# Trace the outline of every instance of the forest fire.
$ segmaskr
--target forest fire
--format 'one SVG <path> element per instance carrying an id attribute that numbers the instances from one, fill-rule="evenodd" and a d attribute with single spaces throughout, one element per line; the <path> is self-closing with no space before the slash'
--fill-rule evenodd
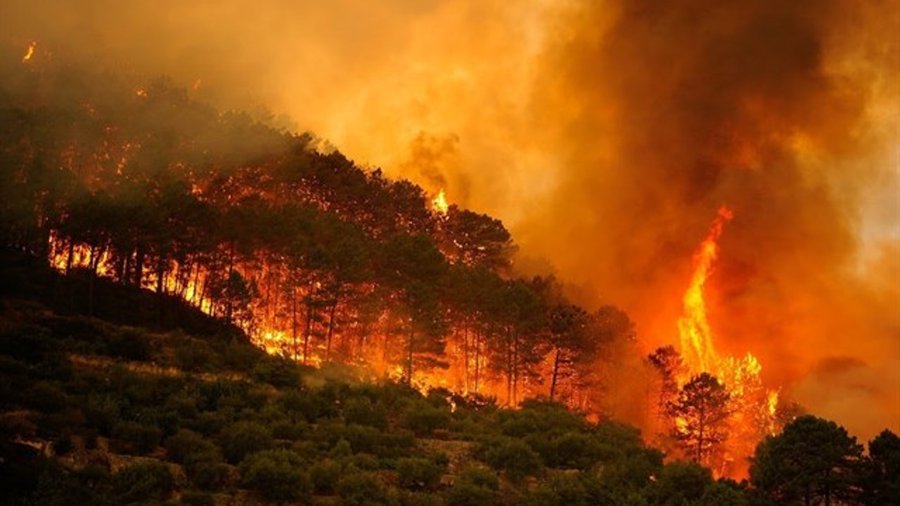
<path id="1" fill-rule="evenodd" d="M 703 431 L 712 428 L 692 424 L 679 415 L 675 417 L 676 434 L 686 438 L 699 437 L 697 460 L 707 461 L 719 475 L 743 476 L 746 472 L 745 458 L 750 455 L 759 440 L 775 431 L 775 415 L 778 404 L 778 392 L 764 388 L 760 376 L 762 366 L 753 354 L 748 353 L 742 358 L 720 356 L 716 351 L 713 334 L 708 318 L 704 289 L 718 254 L 718 240 L 725 226 L 733 217 L 733 211 L 722 205 L 708 233 L 695 254 L 695 269 L 683 298 L 683 314 L 678 323 L 681 357 L 684 367 L 677 376 L 678 386 L 683 389 L 705 373 L 724 387 L 721 420 L 712 419 L 709 424 L 726 421 L 719 435 L 722 450 L 718 456 L 704 448 Z M 699 435 L 690 433 L 699 430 Z"/>
<path id="2" fill-rule="evenodd" d="M 445 191 L 442 187 L 436 196 L 431 201 L 433 209 L 438 213 L 442 215 L 446 215 L 449 209 L 449 205 L 446 199 Z"/>

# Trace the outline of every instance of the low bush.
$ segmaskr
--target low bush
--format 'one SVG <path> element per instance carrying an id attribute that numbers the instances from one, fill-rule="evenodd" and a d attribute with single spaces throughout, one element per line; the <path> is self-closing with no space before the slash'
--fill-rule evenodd
<path id="1" fill-rule="evenodd" d="M 124 468 L 112 476 L 112 488 L 116 504 L 126 504 L 150 501 L 164 501 L 170 496 L 174 486 L 174 479 L 172 473 L 166 465 L 156 462 L 150 462 L 132 465 Z"/>
<path id="2" fill-rule="evenodd" d="M 402 458 L 397 460 L 396 467 L 398 475 L 398 480 L 401 487 L 411 490 L 435 490 L 439 484 L 445 468 L 430 459 L 420 458 Z"/>
<path id="3" fill-rule="evenodd" d="M 281 502 L 292 501 L 308 502 L 311 497 L 313 487 L 312 482 L 304 470 L 304 464 L 301 458 L 292 452 L 285 450 L 268 450 L 255 453 L 243 461 L 240 466 L 241 479 L 242 485 L 255 491 L 268 500 Z"/>

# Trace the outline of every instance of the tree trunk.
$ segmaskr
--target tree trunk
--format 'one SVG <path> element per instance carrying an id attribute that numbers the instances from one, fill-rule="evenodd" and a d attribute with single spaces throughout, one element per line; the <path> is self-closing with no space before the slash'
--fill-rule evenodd
<path id="1" fill-rule="evenodd" d="M 474 369 L 474 392 L 477 394 L 479 391 L 480 369 L 480 349 L 481 345 L 480 338 L 476 332 L 474 339 L 475 350 Z"/>
<path id="2" fill-rule="evenodd" d="M 72 267 L 74 252 L 74 240 L 70 239 L 69 238 L 67 252 L 67 257 L 65 269 L 65 273 L 68 275 L 70 272 Z"/>
<path id="3" fill-rule="evenodd" d="M 158 259 L 156 273 L 157 274 L 156 287 L 157 294 L 161 297 L 165 292 L 165 282 L 164 278 L 165 274 L 165 268 L 164 259 L 162 254 L 160 254 L 160 258 Z"/>
<path id="4" fill-rule="evenodd" d="M 232 241 L 229 252 L 227 276 L 225 285 L 227 291 L 225 295 L 226 311 L 225 317 L 228 322 L 232 322 L 233 304 L 232 294 L 229 289 L 234 271 L 235 253 L 235 245 Z"/>
<path id="5" fill-rule="evenodd" d="M 144 250 L 139 246 L 136 250 L 135 257 L 133 279 L 133 285 L 137 287 L 138 289 L 142 288 L 143 267 L 144 259 Z"/>
<path id="6" fill-rule="evenodd" d="M 292 333 L 292 353 L 293 359 L 296 363 L 297 359 L 298 344 L 297 341 L 297 324 L 296 301 L 296 289 L 292 287 L 291 291 L 291 295 Z"/>
<path id="7" fill-rule="evenodd" d="M 699 423 L 698 439 L 697 458 L 697 463 L 702 463 L 702 454 L 704 442 L 705 420 L 705 411 L 702 405 L 701 405 L 698 419 Z"/>
<path id="8" fill-rule="evenodd" d="M 413 353 L 414 333 L 414 329 L 411 329 L 410 331 L 407 349 L 407 355 L 406 380 L 407 386 L 411 386 L 412 381 L 413 369 Z"/>
<path id="9" fill-rule="evenodd" d="M 517 331 L 514 335 L 513 344 L 513 353 L 514 351 L 513 360 L 513 404 L 514 406 L 518 404 L 518 386 L 520 369 L 519 362 L 519 336 Z"/>
<path id="10" fill-rule="evenodd" d="M 311 332 L 312 316 L 312 307 L 310 301 L 305 304 L 307 309 L 306 314 L 306 318 L 304 334 L 303 355 L 303 363 L 308 365 L 308 359 L 310 336 Z"/>
<path id="11" fill-rule="evenodd" d="M 554 401 L 555 397 L 557 383 L 560 359 L 560 350 L 561 349 L 557 348 L 555 354 L 553 367 L 552 371 L 550 391 L 549 395 L 550 401 Z"/>
<path id="12" fill-rule="evenodd" d="M 325 361 L 328 361 L 330 358 L 330 354 L 331 350 L 335 319 L 336 310 L 339 300 L 336 296 L 330 308 L 329 321 L 327 330 L 326 341 L 326 350 Z"/>
<path id="13" fill-rule="evenodd" d="M 507 362 L 506 366 L 507 370 L 507 391 L 506 400 L 507 406 L 511 406 L 512 398 L 513 370 L 513 355 L 511 337 L 511 332 L 507 327 L 506 334 Z"/>
<path id="14" fill-rule="evenodd" d="M 463 391 L 464 395 L 468 394 L 470 381 L 469 376 L 469 364 L 470 360 L 469 355 L 468 324 L 464 321 L 463 325 L 464 355 L 464 387 Z"/>

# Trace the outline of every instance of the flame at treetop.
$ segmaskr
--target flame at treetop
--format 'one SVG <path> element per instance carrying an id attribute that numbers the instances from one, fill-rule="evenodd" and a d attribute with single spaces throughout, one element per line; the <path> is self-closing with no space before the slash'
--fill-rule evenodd
<path id="1" fill-rule="evenodd" d="M 681 353 L 689 368 L 696 372 L 709 372 L 718 376 L 718 357 L 715 350 L 709 325 L 703 291 L 704 286 L 711 272 L 711 267 L 717 256 L 718 247 L 717 242 L 725 225 L 733 216 L 732 210 L 722 206 L 707 236 L 700 246 L 695 257 L 696 267 L 688 288 L 683 297 L 684 313 L 678 322 Z"/>
<path id="2" fill-rule="evenodd" d="M 695 269 L 683 298 L 683 313 L 678 322 L 681 355 L 686 367 L 677 379 L 680 386 L 686 383 L 695 375 L 705 372 L 713 375 L 722 383 L 730 396 L 729 438 L 724 442 L 722 458 L 712 466 L 718 475 L 742 476 L 746 474 L 745 457 L 750 456 L 759 440 L 776 430 L 775 415 L 779 398 L 777 390 L 769 390 L 763 386 L 760 375 L 762 366 L 757 358 L 749 352 L 742 358 L 720 356 L 716 351 L 704 296 L 704 287 L 712 272 L 712 267 L 718 255 L 718 241 L 726 224 L 733 218 L 733 211 L 722 205 L 706 237 L 700 245 L 694 257 Z M 675 419 L 676 430 L 686 431 L 685 420 Z"/>
<path id="3" fill-rule="evenodd" d="M 446 199 L 445 191 L 442 187 L 438 193 L 431 202 L 433 209 L 437 212 L 442 215 L 446 215 L 449 209 L 449 205 Z"/>
<path id="4" fill-rule="evenodd" d="M 31 42 L 27 48 L 22 60 L 23 63 L 27 62 L 33 58 L 37 46 L 37 42 Z"/>

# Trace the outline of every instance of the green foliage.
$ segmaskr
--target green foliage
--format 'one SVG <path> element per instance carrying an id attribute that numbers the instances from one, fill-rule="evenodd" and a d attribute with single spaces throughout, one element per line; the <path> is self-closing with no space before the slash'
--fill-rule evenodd
<path id="1" fill-rule="evenodd" d="M 885 504 L 900 497 L 900 437 L 886 429 L 868 443 L 869 455 L 871 460 L 865 475 L 865 491 L 863 499 L 865 503 L 870 505 Z"/>
<path id="2" fill-rule="evenodd" d="M 25 401 L 32 407 L 37 410 L 49 413 L 60 411 L 66 407 L 68 403 L 68 397 L 59 384 L 46 381 L 39 381 L 26 391 L 23 397 Z"/>
<path id="3" fill-rule="evenodd" d="M 769 437 L 758 445 L 754 454 L 750 470 L 750 482 L 758 489 L 774 501 L 783 503 L 804 500 L 840 500 L 850 502 L 858 500 L 863 464 L 862 446 L 857 443 L 855 438 L 848 435 L 846 430 L 833 422 L 805 414 L 797 418 L 786 426 L 781 434 Z"/>
<path id="4" fill-rule="evenodd" d="M 309 469 L 310 475 L 316 494 L 331 494 L 336 493 L 337 488 L 337 484 L 343 474 L 343 469 L 340 463 L 334 460 L 325 458 L 315 462 Z"/>
<path id="5" fill-rule="evenodd" d="M 750 506 L 749 494 L 745 491 L 740 489 L 736 484 L 720 481 L 708 486 L 698 502 L 696 506 L 716 506 L 720 505 L 741 506 Z"/>
<path id="6" fill-rule="evenodd" d="M 396 467 L 400 486 L 412 490 L 434 490 L 440 483 L 441 477 L 445 471 L 445 467 L 438 464 L 434 461 L 430 459 L 420 458 L 403 458 L 397 460 Z"/>
<path id="7" fill-rule="evenodd" d="M 295 501 L 308 502 L 312 493 L 312 482 L 304 470 L 304 462 L 295 454 L 286 450 L 266 450 L 255 453 L 243 461 L 240 466 L 241 480 L 242 485 L 255 491 L 268 500 L 279 502 Z"/>
<path id="8" fill-rule="evenodd" d="M 111 333 L 106 335 L 106 352 L 111 356 L 128 360 L 141 361 L 149 360 L 155 351 L 155 347 L 149 336 L 144 332 L 137 329 L 123 328 L 117 332 Z"/>
<path id="9" fill-rule="evenodd" d="M 438 429 L 444 429 L 448 427 L 451 419 L 449 409 L 445 407 L 436 407 L 428 403 L 422 402 L 417 402 L 410 405 L 407 409 L 404 418 L 404 426 L 408 428 L 418 435 L 426 435 L 431 434 Z"/>
<path id="10" fill-rule="evenodd" d="M 362 397 L 349 399 L 344 406 L 343 411 L 343 416 L 346 423 L 352 423 L 369 426 L 383 431 L 388 427 L 387 411 L 382 405 L 372 403 L 368 398 Z"/>
<path id="11" fill-rule="evenodd" d="M 181 493 L 181 503 L 191 506 L 215 506 L 215 497 L 211 494 L 207 492 L 188 490 Z"/>
<path id="12" fill-rule="evenodd" d="M 120 504 L 127 504 L 153 500 L 162 501 L 169 497 L 174 488 L 174 479 L 172 473 L 166 465 L 156 462 L 149 462 L 129 466 L 114 474 L 112 478 L 112 489 L 116 502 Z"/>
<path id="13" fill-rule="evenodd" d="M 127 421 L 120 421 L 114 427 L 111 436 L 123 444 L 119 449 L 126 452 L 131 452 L 141 454 L 149 453 L 158 447 L 162 437 L 162 431 L 154 426 L 148 426 L 137 422 Z"/>
<path id="14" fill-rule="evenodd" d="M 268 449 L 273 446 L 273 441 L 270 433 L 265 426 L 252 422 L 237 422 L 224 430 L 220 437 L 220 444 L 224 455 L 228 462 L 236 464 L 243 460 L 246 456 L 256 452 Z"/>
<path id="15" fill-rule="evenodd" d="M 377 476 L 369 472 L 358 472 L 347 472 L 339 481 L 337 485 L 338 494 L 341 499 L 341 504 L 345 506 L 365 506 L 388 505 L 393 503 L 384 486 Z"/>
<path id="16" fill-rule="evenodd" d="M 167 456 L 169 460 L 177 463 L 184 463 L 190 460 L 197 454 L 213 454 L 218 452 L 218 447 L 198 433 L 186 429 L 182 429 L 166 440 L 165 445 L 167 452 Z"/>
<path id="17" fill-rule="evenodd" d="M 494 469 L 504 472 L 511 481 L 518 482 L 528 476 L 533 476 L 540 472 L 542 467 L 540 457 L 522 440 L 508 438 L 503 438 L 489 441 L 484 456 L 486 462 Z"/>
<path id="18" fill-rule="evenodd" d="M 530 492 L 523 502 L 524 504 L 538 506 L 587 506 L 591 503 L 589 493 L 578 474 L 567 472 L 553 472 L 546 478 L 536 490 Z"/>
<path id="19" fill-rule="evenodd" d="M 217 369 L 218 364 L 218 357 L 209 345 L 205 341 L 197 339 L 192 339 L 186 336 L 178 335 L 175 337 L 179 340 L 179 344 L 175 347 L 174 352 L 175 365 L 182 370 L 197 372 Z"/>
<path id="20" fill-rule="evenodd" d="M 710 470 L 692 462 L 682 462 L 676 461 L 665 465 L 650 492 L 651 503 L 663 506 L 679 506 L 683 504 L 690 504 L 700 500 L 713 483 Z"/>
<path id="21" fill-rule="evenodd" d="M 301 377 L 299 367 L 293 362 L 286 358 L 272 357 L 266 357 L 257 362 L 252 371 L 252 375 L 255 380 L 268 383 L 279 388 L 289 388 L 299 386 Z"/>

